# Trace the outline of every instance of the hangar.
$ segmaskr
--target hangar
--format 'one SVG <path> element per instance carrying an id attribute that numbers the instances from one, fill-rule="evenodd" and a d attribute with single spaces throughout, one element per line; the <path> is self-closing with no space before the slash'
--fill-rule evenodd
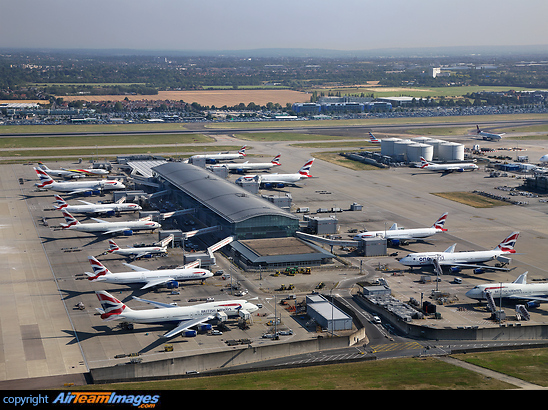
<path id="1" fill-rule="evenodd" d="M 195 209 L 195 218 L 207 227 L 216 226 L 220 227 L 219 237 L 223 238 L 232 235 L 235 240 L 246 239 L 292 237 L 299 228 L 299 218 L 283 210 L 264 199 L 249 193 L 240 187 L 225 180 L 202 168 L 190 164 L 179 162 L 170 162 L 152 168 L 153 174 L 157 181 L 163 186 L 159 189 L 167 189 L 170 193 L 171 200 L 183 209 Z"/>

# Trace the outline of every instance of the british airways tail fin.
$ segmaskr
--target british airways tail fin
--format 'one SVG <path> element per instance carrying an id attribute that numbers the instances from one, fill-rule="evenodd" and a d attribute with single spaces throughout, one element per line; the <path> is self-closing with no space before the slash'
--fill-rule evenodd
<path id="1" fill-rule="evenodd" d="M 63 215 L 65 219 L 66 223 L 63 224 L 63 223 L 60 224 L 63 229 L 66 229 L 71 227 L 72 226 L 80 224 L 80 222 L 75 218 L 67 211 L 66 210 L 62 210 Z"/>
<path id="2" fill-rule="evenodd" d="M 504 239 L 495 249 L 496 250 L 500 250 L 506 253 L 515 253 L 515 249 L 514 248 L 516 244 L 520 232 L 512 232 L 509 236 Z"/>
<path id="3" fill-rule="evenodd" d="M 120 319 L 122 314 L 124 310 L 131 311 L 130 308 L 107 292 L 105 291 L 95 291 L 101 305 L 102 309 L 97 309 L 101 314 L 101 319 L 108 321 L 118 319 Z"/>
<path id="4" fill-rule="evenodd" d="M 445 232 L 447 229 L 443 227 L 445 223 L 447 218 L 448 212 L 445 212 L 432 226 L 432 228 L 435 228 Z"/>
<path id="5" fill-rule="evenodd" d="M 315 159 L 316 158 L 312 158 L 306 162 L 300 169 L 298 172 L 299 174 L 304 175 L 308 177 L 311 177 L 310 172 L 311 167 Z"/>
<path id="6" fill-rule="evenodd" d="M 273 164 L 277 166 L 281 165 L 280 161 L 281 155 L 282 154 L 279 154 L 274 157 L 274 159 L 270 162 Z"/>

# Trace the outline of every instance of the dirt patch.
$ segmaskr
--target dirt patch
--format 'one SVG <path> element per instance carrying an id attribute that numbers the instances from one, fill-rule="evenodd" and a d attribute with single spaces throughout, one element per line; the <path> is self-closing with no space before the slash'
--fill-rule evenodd
<path id="1" fill-rule="evenodd" d="M 63 100 L 68 101 L 73 101 L 80 100 L 92 102 L 99 101 L 121 101 L 127 98 L 133 101 L 143 100 L 156 101 L 172 100 L 177 101 L 182 100 L 187 103 L 191 103 L 195 102 L 203 106 L 212 106 L 221 107 L 225 105 L 230 106 L 237 105 L 241 103 L 248 104 L 252 102 L 259 105 L 265 105 L 269 102 L 278 103 L 284 107 L 287 103 L 306 102 L 310 101 L 310 95 L 306 93 L 290 90 L 268 90 L 210 90 L 188 91 L 159 91 L 157 95 L 99 95 L 77 96 L 62 96 Z"/>

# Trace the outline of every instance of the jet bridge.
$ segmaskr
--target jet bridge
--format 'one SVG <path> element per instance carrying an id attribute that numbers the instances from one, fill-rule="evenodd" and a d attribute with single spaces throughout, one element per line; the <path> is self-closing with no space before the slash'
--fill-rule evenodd
<path id="1" fill-rule="evenodd" d="M 296 232 L 296 236 L 302 239 L 331 246 L 330 252 L 333 252 L 333 246 L 346 247 L 355 247 L 359 254 L 366 256 L 385 256 L 387 253 L 387 241 L 383 238 L 366 238 L 358 240 L 331 239 L 305 233 L 301 232 Z"/>

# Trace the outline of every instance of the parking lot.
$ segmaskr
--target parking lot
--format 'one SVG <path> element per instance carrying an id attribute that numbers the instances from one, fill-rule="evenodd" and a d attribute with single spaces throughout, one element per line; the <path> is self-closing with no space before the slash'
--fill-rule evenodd
<path id="1" fill-rule="evenodd" d="M 58 211 L 51 210 L 54 196 L 48 192 L 35 192 L 33 184 L 37 181 L 30 165 L 1 165 L 0 180 L 5 197 L 0 210 L 1 238 L 0 248 L 6 260 L 1 291 L 2 312 L 0 319 L 4 355 L 0 361 L 0 380 L 85 372 L 90 368 L 109 366 L 126 361 L 137 352 L 141 360 L 154 360 L 172 355 L 190 355 L 229 348 L 227 341 L 245 341 L 257 345 L 277 342 L 261 336 L 274 330 L 268 324 L 276 314 L 282 314 L 282 321 L 277 330 L 293 329 L 294 334 L 280 336 L 285 340 L 317 337 L 316 328 L 304 320 L 295 320 L 279 302 L 290 293 L 301 299 L 322 281 L 325 294 L 356 292 L 355 282 L 382 277 L 386 279 L 394 296 L 406 302 L 412 297 L 418 300 L 428 297 L 436 283 L 419 284 L 419 278 L 431 270 L 408 272 L 394 256 L 364 258 L 342 249 L 332 249 L 342 259 L 334 264 L 312 269 L 311 275 L 273 276 L 271 272 L 241 272 L 217 253 L 217 269 L 231 274 L 233 282 L 239 281 L 248 294 L 240 297 L 230 295 L 230 281 L 214 275 L 203 285 L 197 283 L 183 284 L 176 295 L 167 289 L 143 293 L 138 287 L 92 284 L 81 275 L 91 269 L 86 257 L 101 255 L 108 247 L 107 239 L 93 235 L 55 229 L 63 219 Z M 293 207 L 306 206 L 312 210 L 337 207 L 345 211 L 338 213 L 340 237 L 351 238 L 350 229 L 382 230 L 394 222 L 406 227 L 428 227 L 444 212 L 448 211 L 447 232 L 425 240 L 389 250 L 403 257 L 407 252 L 441 250 L 457 242 L 457 250 L 477 250 L 493 248 L 512 231 L 521 231 L 510 272 L 491 272 L 475 275 L 470 271 L 444 275 L 437 287 L 458 297 L 454 303 L 439 307 L 442 319 L 426 320 L 436 326 L 493 325 L 485 306 L 479 307 L 464 296 L 465 291 L 484 281 L 512 281 L 524 271 L 529 271 L 528 281 L 547 279 L 544 250 L 548 231 L 546 220 L 548 204 L 530 198 L 528 206 L 509 205 L 490 208 L 475 208 L 432 195 L 437 192 L 482 190 L 497 193 L 496 186 L 520 186 L 520 180 L 515 178 L 492 178 L 482 169 L 476 172 L 441 175 L 407 167 L 369 171 L 354 171 L 318 159 L 311 168 L 313 177 L 296 187 L 279 188 L 273 191 L 292 193 Z M 131 332 L 120 329 L 115 322 L 103 322 L 95 310 L 99 305 L 94 290 L 107 290 L 132 308 L 150 308 L 130 297 L 134 296 L 170 303 L 187 304 L 189 299 L 216 299 L 245 298 L 264 305 L 252 318 L 249 329 L 239 329 L 237 320 L 230 320 L 220 335 L 200 334 L 195 337 L 178 337 L 168 340 L 160 338 L 168 327 L 139 325 Z M 292 147 L 285 143 L 254 143 L 254 152 L 267 156 L 282 151 L 282 165 L 276 172 L 295 172 L 313 153 L 310 149 Z M 168 256 L 138 260 L 134 264 L 150 269 L 182 263 L 182 250 L 171 249 Z M 117 243 L 123 247 L 137 243 L 152 243 L 158 240 L 158 233 L 139 233 L 132 236 L 117 238 Z M 118 256 L 107 255 L 98 257 L 113 273 L 128 270 L 122 263 L 128 261 Z M 543 155 L 541 145 L 520 143 L 532 160 Z M 547 317 L 541 307 L 533 311 L 531 323 L 545 323 Z M 290 292 L 277 291 L 281 285 L 291 283 L 296 287 Z M 353 202 L 363 204 L 363 211 L 348 211 Z M 131 214 L 113 218 L 123 220 L 137 217 Z M 456 276 L 463 278 L 461 284 L 453 283 Z M 218 140 L 234 140 L 229 136 L 220 136 Z M 503 141 L 500 145 L 514 146 L 511 141 Z M 81 310 L 75 306 L 80 302 L 86 307 Z M 174 351 L 166 351 L 166 344 L 171 345 Z M 92 202 L 105 198 L 91 197 Z M 508 307 L 508 318 L 513 321 Z"/>

